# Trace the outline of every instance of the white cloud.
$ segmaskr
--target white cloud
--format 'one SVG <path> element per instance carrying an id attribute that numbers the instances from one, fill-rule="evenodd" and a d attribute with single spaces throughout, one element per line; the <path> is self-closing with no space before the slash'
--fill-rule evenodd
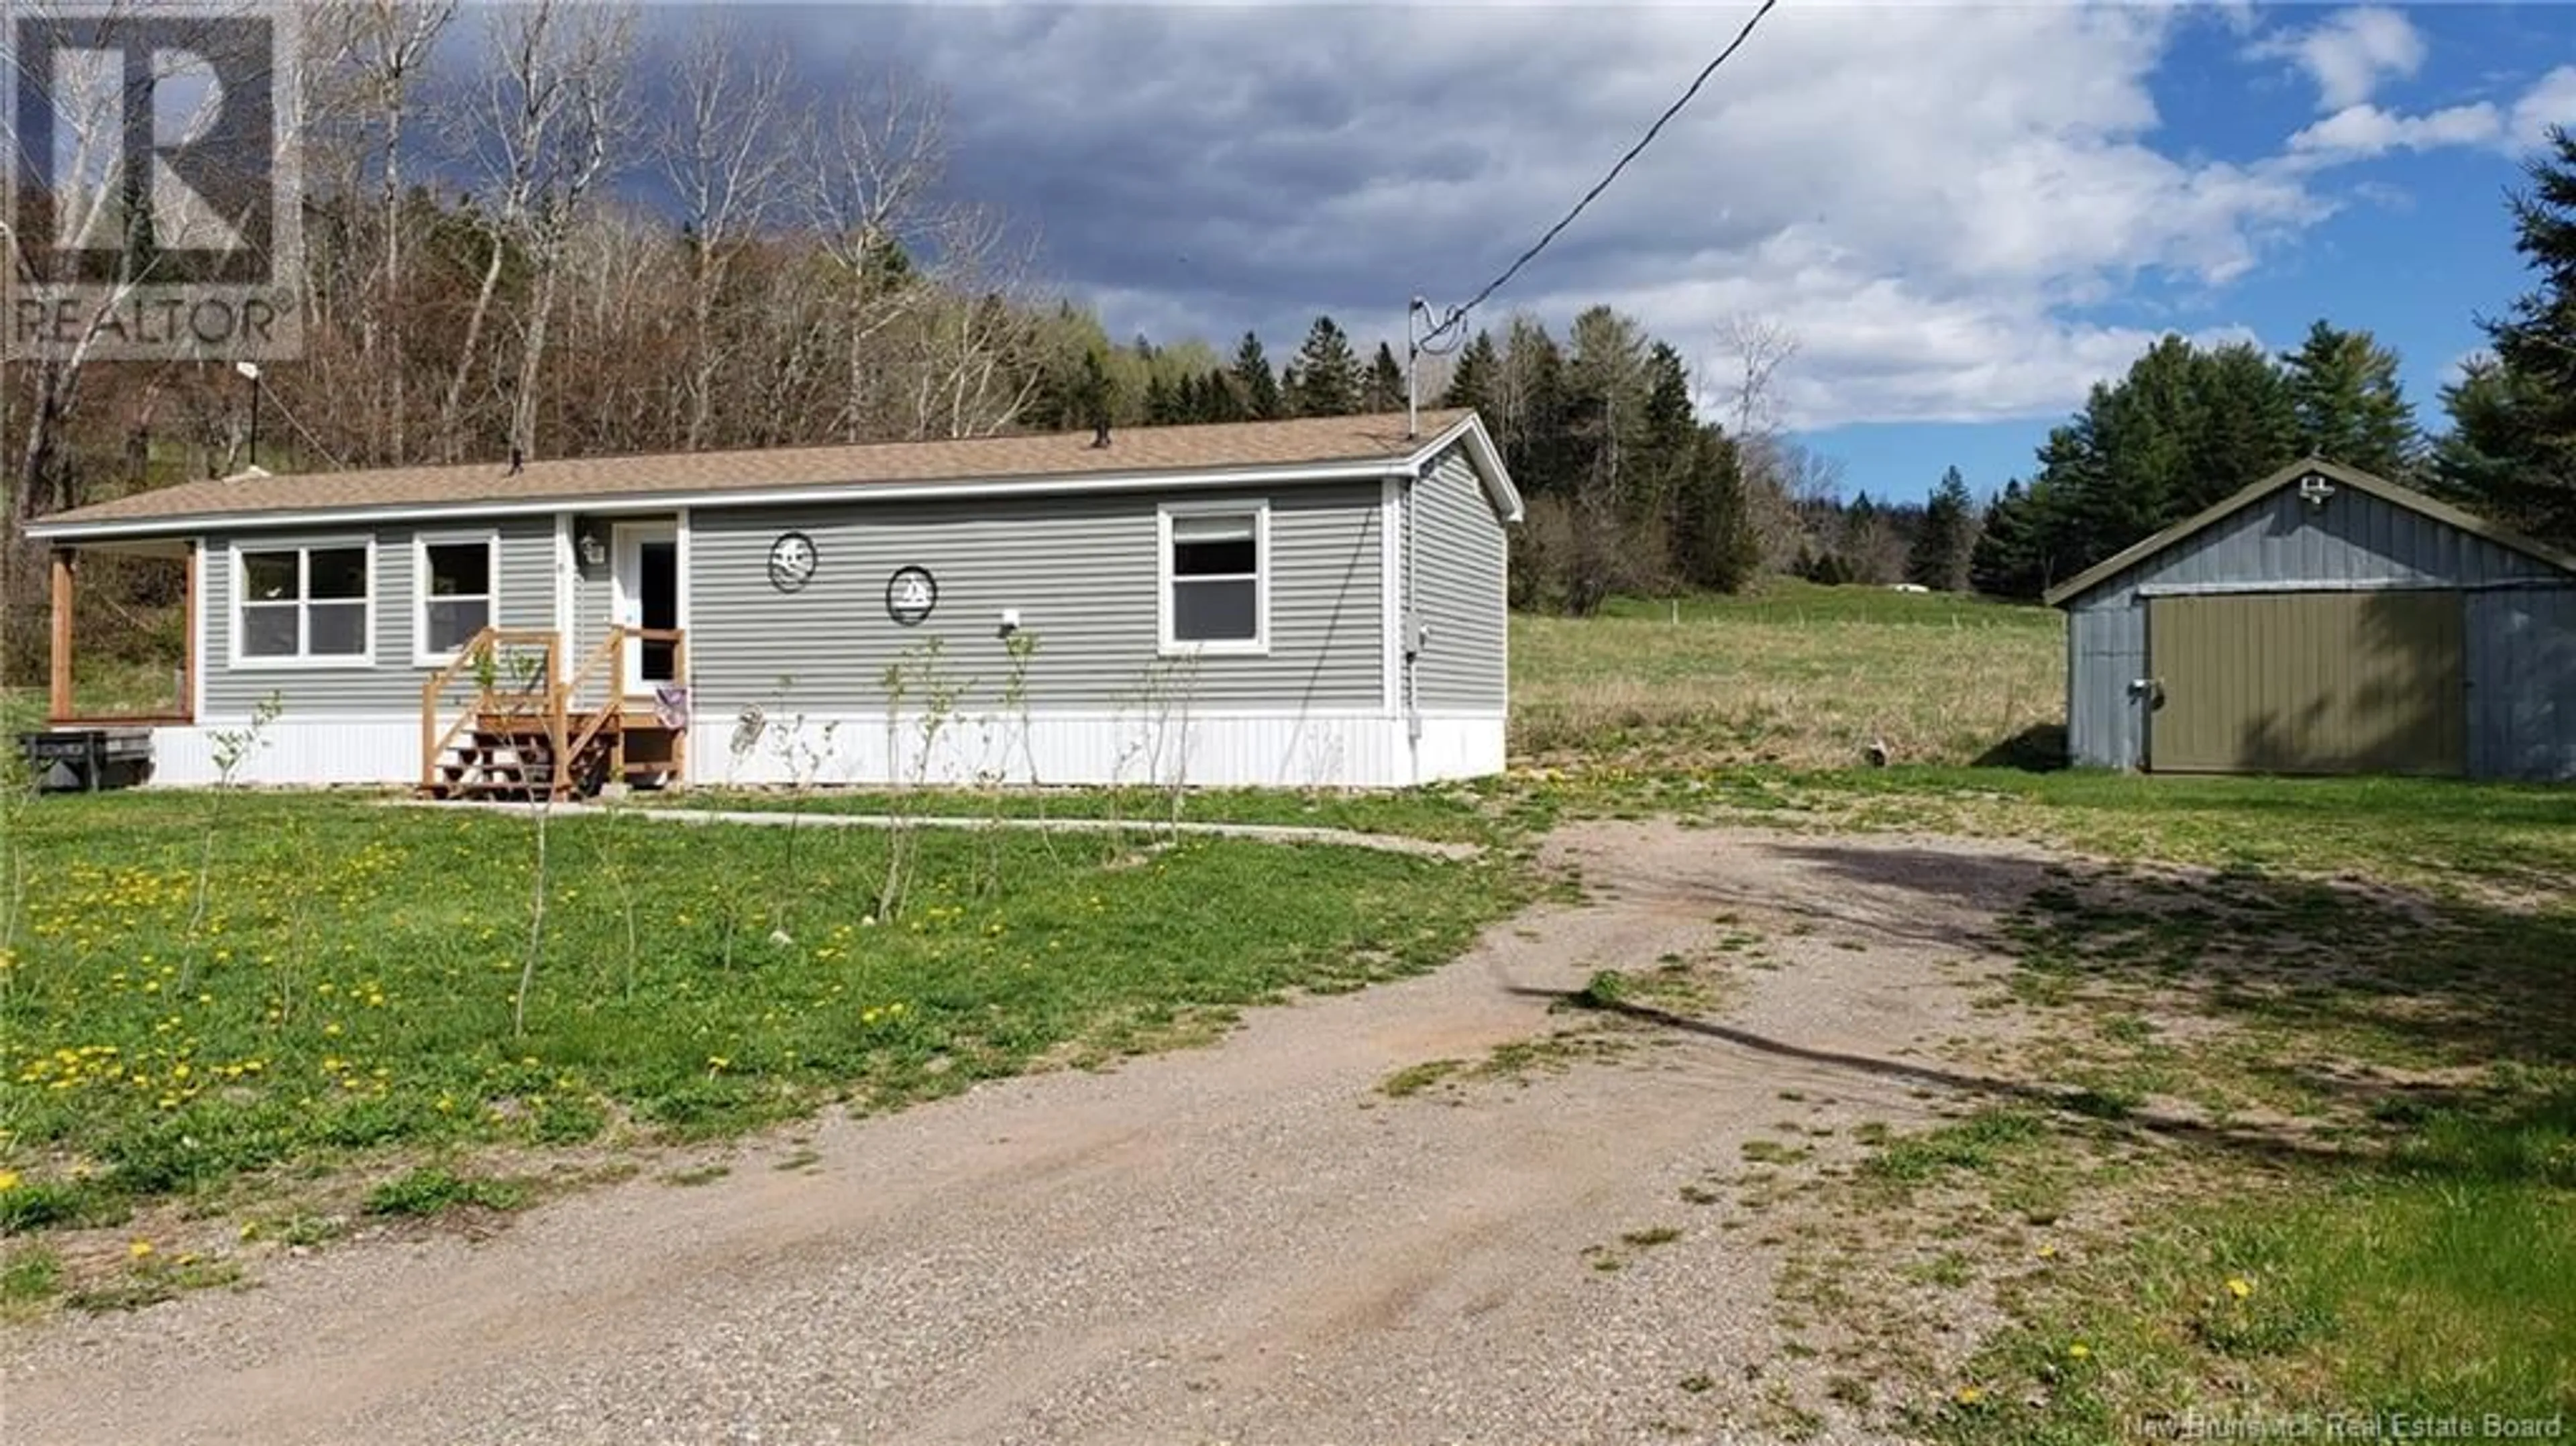
<path id="1" fill-rule="evenodd" d="M 2295 133 L 2288 144 L 2293 154 L 2341 160 L 2365 159 L 2396 150 L 2421 151 L 2453 146 L 2480 145 L 2494 142 L 2505 134 L 2504 116 L 2492 103 L 2482 102 L 2448 108 L 2419 116 L 2403 116 L 2366 103 L 2350 106 Z"/>
<path id="2" fill-rule="evenodd" d="M 2514 105 L 2508 130 L 2509 139 L 2518 148 L 2536 148 L 2545 142 L 2547 128 L 2552 125 L 2576 127 L 2576 65 L 2562 65 L 2552 70 L 2526 92 Z"/>
<path id="3" fill-rule="evenodd" d="M 2367 102 L 2346 107 L 2292 135 L 2288 144 L 2288 158 L 2295 166 L 2310 167 L 2366 160 L 2398 151 L 2420 152 L 2459 147 L 2491 147 L 2516 154 L 2542 145 L 2549 125 L 2576 125 L 2576 65 L 2561 65 L 2542 76 L 2506 106 L 2483 100 L 2416 115 L 2401 114 Z"/>
<path id="4" fill-rule="evenodd" d="M 2386 78 L 2414 76 L 2427 56 L 2424 39 L 2402 12 L 2377 5 L 2340 11 L 2308 31 L 2270 38 L 2252 47 L 2255 55 L 2289 59 L 2318 85 L 2320 110 L 2341 111 L 2368 101 Z"/>
<path id="5" fill-rule="evenodd" d="M 2300 168 L 2166 155 L 2149 83 L 2180 26 L 2222 23 L 2210 12 L 2139 6 L 1784 6 L 1620 181 L 1478 316 L 1487 325 L 1524 306 L 1561 327 L 1581 305 L 1609 300 L 1690 355 L 1710 353 L 1724 318 L 1746 310 L 1779 319 L 1802 338 L 1788 392 L 1798 423 L 2024 417 L 2068 409 L 2094 380 L 2123 368 L 2152 333 L 2092 324 L 2079 310 L 2154 283 L 2199 292 L 2242 278 L 2272 247 L 2333 211 Z M 1462 301 L 1580 195 L 1750 13 L 1749 8 L 1623 7 L 1614 23 L 1570 23 L 1567 9 L 1413 4 L 1408 6 L 889 11 L 901 34 L 873 34 L 950 91 L 962 185 L 1034 215 L 1058 278 L 1102 307 L 1113 335 L 1194 333 L 1222 345 L 1251 325 L 1279 352 L 1328 311 L 1366 345 L 1398 333 L 1406 297 Z M 820 43 L 802 47 L 827 75 L 836 58 Z"/>

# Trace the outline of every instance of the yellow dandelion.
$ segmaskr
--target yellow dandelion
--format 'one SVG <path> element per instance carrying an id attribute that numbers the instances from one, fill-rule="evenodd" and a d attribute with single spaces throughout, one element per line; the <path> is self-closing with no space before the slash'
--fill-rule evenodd
<path id="1" fill-rule="evenodd" d="M 706 1058 L 707 1067 L 712 1071 L 720 1071 L 728 1067 L 730 1063 L 728 1057 L 712 1055 Z"/>
<path id="2" fill-rule="evenodd" d="M 1983 1399 L 1983 1390 L 1975 1385 L 1961 1386 L 1955 1393 L 1955 1398 L 1961 1405 L 1976 1405 Z"/>
<path id="3" fill-rule="evenodd" d="M 0 1170 L 0 1193 L 15 1189 L 19 1186 L 21 1179 L 19 1172 L 12 1170 Z"/>
<path id="4" fill-rule="evenodd" d="M 2228 1292 L 2236 1299 L 2241 1301 L 2249 1297 L 2253 1288 L 2248 1280 L 2241 1277 L 2230 1277 L 2225 1284 Z"/>
<path id="5" fill-rule="evenodd" d="M 2036 1251 L 2037 1256 L 2042 1259 L 2053 1259 L 2056 1254 L 2056 1247 L 2052 1244 L 2042 1244 Z"/>
<path id="6" fill-rule="evenodd" d="M 2068 1349 L 2069 1357 L 2076 1360 L 2088 1359 L 2091 1354 L 2090 1348 L 2086 1343 L 2079 1341 L 2071 1344 Z"/>
<path id="7" fill-rule="evenodd" d="M 148 1240 L 136 1239 L 129 1244 L 129 1257 L 134 1260 L 143 1260 L 155 1254 L 155 1246 Z"/>

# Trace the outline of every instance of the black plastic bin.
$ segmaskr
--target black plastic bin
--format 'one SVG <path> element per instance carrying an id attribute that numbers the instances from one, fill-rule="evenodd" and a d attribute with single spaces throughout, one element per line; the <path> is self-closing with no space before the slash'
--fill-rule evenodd
<path id="1" fill-rule="evenodd" d="M 60 728 L 19 734 L 19 746 L 41 791 L 97 791 L 138 785 L 149 777 L 152 754 L 149 728 Z"/>

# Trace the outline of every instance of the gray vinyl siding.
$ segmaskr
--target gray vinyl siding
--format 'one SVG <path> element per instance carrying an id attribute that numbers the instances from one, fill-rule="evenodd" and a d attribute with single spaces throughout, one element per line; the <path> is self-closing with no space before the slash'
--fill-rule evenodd
<path id="1" fill-rule="evenodd" d="M 1026 683 L 1033 711 L 1113 711 L 1139 702 L 1158 661 L 1159 506 L 1163 501 L 1266 498 L 1269 506 L 1269 647 L 1265 656 L 1208 655 L 1168 685 L 1194 708 L 1217 710 L 1377 709 L 1383 701 L 1379 483 L 1232 491 L 703 509 L 692 513 L 687 553 L 689 653 L 693 708 L 709 730 L 753 702 L 800 711 L 864 714 L 884 709 L 883 669 L 907 650 L 941 638 L 946 675 L 975 685 L 961 707 L 998 699 L 1009 665 L 997 631 L 1001 611 L 1012 607 L 1038 643 Z M 930 620 L 909 629 L 893 622 L 883 604 L 889 575 L 910 564 L 931 570 L 939 589 Z M 819 565 L 805 590 L 782 594 L 770 585 L 765 561 L 773 539 L 791 529 L 812 539 Z"/>
<path id="2" fill-rule="evenodd" d="M 1419 658 L 1419 696 L 1423 709 L 1501 712 L 1507 707 L 1507 648 L 1506 543 L 1503 525 L 1463 449 L 1452 448 L 1417 482 L 1410 514 L 1416 529 L 1411 544 L 1418 586 L 1417 616 L 1430 629 Z"/>
<path id="3" fill-rule="evenodd" d="M 595 565 L 581 562 L 577 545 L 574 550 L 571 596 L 573 612 L 569 655 L 577 669 L 604 640 L 613 617 L 615 598 L 613 577 L 614 557 L 612 521 L 600 519 L 588 522 L 609 554 Z M 649 520 L 675 521 L 674 515 Z"/>
<path id="4" fill-rule="evenodd" d="M 2569 754 L 2576 742 L 2576 614 L 2567 590 L 2545 587 L 2565 575 L 2544 561 L 2356 488 L 2339 488 L 2320 511 L 2287 486 L 2099 583 L 2069 603 L 2069 752 L 2077 764 L 2125 769 L 2151 765 L 2148 703 L 2130 685 L 2148 674 L 2147 596 L 2156 592 L 2413 587 L 2468 591 L 2468 673 L 2471 700 L 2469 772 L 2483 776 L 2576 776 Z"/>
<path id="5" fill-rule="evenodd" d="M 265 697 L 276 693 L 285 719 L 321 716 L 384 716 L 417 713 L 428 670 L 415 665 L 413 538 L 422 529 L 434 537 L 496 529 L 500 533 L 499 622 L 508 627 L 552 628 L 555 615 L 555 542 L 551 518 L 506 519 L 490 525 L 442 524 L 423 529 L 401 526 L 209 535 L 204 540 L 205 615 L 202 622 L 207 721 L 243 718 Z M 373 535 L 375 546 L 370 592 L 374 634 L 372 665 L 279 669 L 235 669 L 230 656 L 233 622 L 232 548 L 236 542 L 251 550 Z"/>

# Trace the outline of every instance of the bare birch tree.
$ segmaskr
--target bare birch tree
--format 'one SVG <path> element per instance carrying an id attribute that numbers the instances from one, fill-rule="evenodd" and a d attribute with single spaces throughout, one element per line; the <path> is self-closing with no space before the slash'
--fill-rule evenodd
<path id="1" fill-rule="evenodd" d="M 611 139 L 624 124 L 623 91 L 633 34 L 634 11 L 630 5 L 536 0 L 492 12 L 487 25 L 488 67 L 480 106 L 469 121 L 469 143 L 487 178 L 485 264 L 440 411 L 440 448 L 451 461 L 462 454 L 464 393 L 478 365 L 507 260 L 514 250 L 531 266 L 533 293 L 521 310 L 522 338 L 508 432 L 523 456 L 533 451 L 537 384 L 545 350 L 547 317 L 558 285 L 563 242 L 569 226 L 609 166 Z"/>
<path id="2" fill-rule="evenodd" d="M 845 440 L 858 441 L 869 435 L 872 397 L 868 361 L 872 341 L 896 319 L 912 299 L 910 247 L 923 235 L 930 194 L 945 169 L 944 98 L 891 70 L 802 129 L 803 199 L 815 242 L 836 271 L 842 286 L 844 390 L 835 428 Z"/>
<path id="3" fill-rule="evenodd" d="M 1736 444 L 1748 523 L 1760 546 L 1764 568 L 1785 571 L 1810 539 L 1805 495 L 1817 460 L 1784 438 L 1784 411 L 1778 392 L 1778 376 L 1799 350 L 1797 337 L 1777 319 L 1736 312 L 1721 323 L 1717 345 L 1725 363 L 1727 419 Z"/>
<path id="4" fill-rule="evenodd" d="M 456 0 L 357 0 L 348 24 L 351 55 L 375 132 L 379 269 L 371 286 L 362 287 L 358 352 L 382 417 L 369 449 L 384 462 L 402 462 L 409 451 L 406 348 L 404 330 L 406 292 L 404 195 L 405 153 L 413 92 L 457 9 Z"/>
<path id="5" fill-rule="evenodd" d="M 674 106 L 661 127 L 659 150 L 662 167 L 678 199 L 690 244 L 690 364 L 685 378 L 683 446 L 694 451 L 707 445 L 714 420 L 719 378 L 736 352 L 720 324 L 718 309 L 737 249 L 762 227 L 781 198 L 789 156 L 781 130 L 783 97 L 789 74 L 788 55 L 774 48 L 747 60 L 738 28 L 720 19 L 703 23 L 684 48 Z"/>

